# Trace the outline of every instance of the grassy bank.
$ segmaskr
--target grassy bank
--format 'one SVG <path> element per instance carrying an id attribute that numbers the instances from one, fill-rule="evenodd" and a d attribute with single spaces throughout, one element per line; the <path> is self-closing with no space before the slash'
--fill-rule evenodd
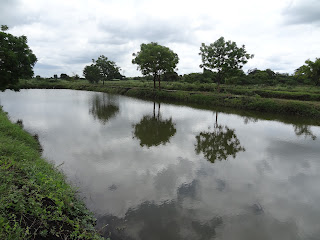
<path id="1" fill-rule="evenodd" d="M 216 93 L 216 84 L 192 84 L 176 82 L 164 82 L 162 91 L 153 90 L 152 86 L 153 82 L 133 81 L 110 81 L 105 83 L 105 85 L 99 84 L 91 84 L 86 81 L 81 80 L 72 82 L 70 81 L 47 81 L 27 80 L 29 81 L 21 81 L 19 88 L 51 88 L 70 89 L 94 91 L 105 92 L 125 95 L 140 98 L 153 100 L 170 101 L 181 103 L 199 104 L 210 108 L 223 107 L 262 112 L 300 116 L 311 118 L 315 120 L 316 124 L 320 124 L 320 88 L 310 87 L 271 87 L 249 86 L 251 87 L 222 85 L 220 94 Z"/>
<path id="2" fill-rule="evenodd" d="M 0 239 L 101 239 L 97 234 L 94 228 L 95 220 L 82 202 L 77 199 L 75 190 L 67 184 L 63 175 L 49 163 L 41 158 L 39 143 L 36 139 L 22 129 L 20 125 L 11 123 L 6 115 L 0 107 Z"/>

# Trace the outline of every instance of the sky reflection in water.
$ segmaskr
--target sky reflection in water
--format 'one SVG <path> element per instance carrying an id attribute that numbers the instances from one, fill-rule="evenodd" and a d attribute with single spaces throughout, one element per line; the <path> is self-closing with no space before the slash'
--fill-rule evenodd
<path id="1" fill-rule="evenodd" d="M 0 94 L 0 103 L 9 114 L 12 122 L 22 118 L 25 129 L 38 134 L 44 150 L 43 156 L 51 161 L 65 172 L 71 182 L 77 186 L 87 205 L 98 217 L 97 227 L 107 236 L 112 232 L 112 239 L 295 239 L 320 239 L 320 233 L 320 173 L 320 128 L 315 126 L 286 124 L 281 122 L 261 120 L 241 116 L 166 104 L 161 104 L 124 97 L 92 92 L 61 90 L 23 90 L 19 92 L 6 91 Z"/>

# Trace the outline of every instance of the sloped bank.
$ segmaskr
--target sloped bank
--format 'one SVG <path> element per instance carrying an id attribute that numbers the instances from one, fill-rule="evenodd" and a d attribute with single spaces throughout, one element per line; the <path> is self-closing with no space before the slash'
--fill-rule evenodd
<path id="1" fill-rule="evenodd" d="M 20 85 L 21 88 L 69 89 L 105 92 L 152 100 L 171 101 L 178 103 L 184 103 L 199 104 L 208 108 L 225 107 L 236 109 L 246 110 L 269 113 L 282 114 L 312 118 L 317 125 L 320 125 L 320 102 L 314 101 L 305 101 L 271 98 L 263 98 L 259 96 L 248 96 L 222 93 L 218 94 L 215 92 L 209 92 L 189 91 L 171 90 L 165 89 L 160 91 L 148 88 L 134 87 L 124 87 L 118 86 L 114 87 L 101 85 L 72 83 L 58 83 L 40 82 L 36 84 L 30 84 L 26 83 Z"/>
<path id="2" fill-rule="evenodd" d="M 7 116 L 0 107 L 0 239 L 102 239 L 97 233 L 94 228 L 95 220 L 92 214 L 88 211 L 83 203 L 77 199 L 75 190 L 69 185 L 65 181 L 64 175 L 53 166 L 41 157 L 38 140 L 23 130 L 20 125 L 11 123 Z"/>

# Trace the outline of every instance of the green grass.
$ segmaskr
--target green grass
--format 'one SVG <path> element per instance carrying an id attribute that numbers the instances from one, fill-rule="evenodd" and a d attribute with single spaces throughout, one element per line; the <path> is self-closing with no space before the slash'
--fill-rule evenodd
<path id="1" fill-rule="evenodd" d="M 0 107 L 0 239 L 101 239 L 94 229 L 95 219 L 82 202 L 76 198 L 76 193 L 74 189 L 66 183 L 64 175 L 41 157 L 39 150 L 39 144 L 36 139 L 23 130 L 21 126 L 11 123 Z"/>

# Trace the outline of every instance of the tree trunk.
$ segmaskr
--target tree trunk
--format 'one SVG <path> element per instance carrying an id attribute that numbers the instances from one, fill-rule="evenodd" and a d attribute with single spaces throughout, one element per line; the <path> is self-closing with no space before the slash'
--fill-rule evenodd
<path id="1" fill-rule="evenodd" d="M 156 81 L 157 75 L 155 74 L 153 79 L 154 83 L 154 89 L 156 89 Z"/>
<path id="2" fill-rule="evenodd" d="M 153 116 L 155 120 L 155 103 L 154 101 L 153 112 Z"/>
<path id="3" fill-rule="evenodd" d="M 160 89 L 160 74 L 158 77 L 159 87 L 159 91 Z"/>
<path id="4" fill-rule="evenodd" d="M 217 78 L 218 85 L 217 87 L 217 91 L 219 94 L 220 90 L 220 83 L 222 79 L 222 74 L 219 72 L 218 71 Z"/>

